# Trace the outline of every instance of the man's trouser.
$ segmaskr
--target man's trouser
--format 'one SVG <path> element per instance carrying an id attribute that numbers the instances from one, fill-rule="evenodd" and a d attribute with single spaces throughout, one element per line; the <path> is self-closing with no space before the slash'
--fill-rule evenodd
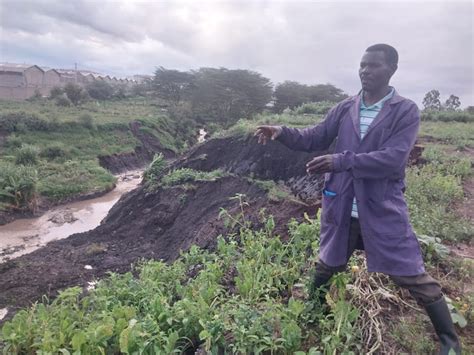
<path id="1" fill-rule="evenodd" d="M 393 282 L 399 286 L 408 289 L 410 293 L 420 306 L 424 306 L 442 298 L 441 286 L 438 282 L 426 273 L 423 273 L 415 276 L 399 276 L 389 275 Z M 315 271 L 313 288 L 317 289 L 327 283 L 333 274 L 344 271 L 346 269 L 346 265 L 334 267 L 329 266 L 318 260 Z M 363 245 L 359 220 L 355 218 L 351 218 L 350 234 L 349 239 L 349 243 L 347 259 L 351 256 L 355 249 L 359 248 Z"/>
<path id="2" fill-rule="evenodd" d="M 442 294 L 440 284 L 425 272 L 415 276 L 399 276 L 389 275 L 393 282 L 399 286 L 408 289 L 410 293 L 415 299 L 420 306 L 424 307 L 433 324 L 441 344 L 439 354 L 446 355 L 450 355 L 453 350 L 456 355 L 461 354 L 461 345 L 457 336 L 447 304 Z M 333 274 L 346 270 L 346 265 L 335 267 L 331 267 L 319 261 L 316 268 L 312 286 L 310 292 L 310 297 L 318 299 L 321 306 L 325 303 L 325 292 L 324 288 Z M 354 250 L 363 246 L 363 243 L 359 221 L 355 218 L 351 218 L 349 245 L 347 259 L 351 256 Z"/>

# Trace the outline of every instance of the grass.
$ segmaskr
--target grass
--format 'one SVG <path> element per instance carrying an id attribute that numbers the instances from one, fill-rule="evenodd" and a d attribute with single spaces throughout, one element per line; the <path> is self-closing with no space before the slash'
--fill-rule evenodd
<path id="1" fill-rule="evenodd" d="M 460 122 L 438 122 L 426 121 L 421 123 L 419 137 L 431 137 L 443 143 L 455 145 L 459 149 L 463 149 L 467 147 L 474 147 L 474 125 L 472 122 L 468 123 Z"/>
<path id="2" fill-rule="evenodd" d="M 38 191 L 41 196 L 45 197 L 54 202 L 59 202 L 83 194 L 90 194 L 105 191 L 112 189 L 116 182 L 116 178 L 103 168 L 99 166 L 96 161 L 86 160 L 79 161 L 75 160 L 70 160 L 63 163 L 47 162 L 42 162 L 38 168 L 39 173 L 38 182 Z"/>
<path id="3" fill-rule="evenodd" d="M 195 127 L 193 122 L 174 120 L 152 100 L 139 98 L 118 101 L 100 102 L 89 102 L 80 106 L 60 107 L 50 100 L 24 101 L 20 102 L 2 101 L 0 107 L 0 131 L 8 133 L 4 145 L 0 147 L 0 167 L 15 161 L 19 164 L 35 164 L 38 174 L 37 190 L 40 196 L 56 202 L 72 198 L 78 195 L 108 190 L 114 185 L 115 178 L 99 166 L 98 157 L 108 155 L 133 152 L 141 143 L 131 132 L 128 125 L 132 121 L 139 121 L 141 125 L 140 131 L 159 140 L 162 147 L 177 152 L 181 151 L 187 147 L 187 141 L 195 135 Z M 3 209 L 8 209 L 9 204 L 0 196 Z"/>
<path id="4" fill-rule="evenodd" d="M 123 100 L 98 102 L 96 101 L 91 101 L 79 106 L 63 107 L 57 106 L 53 100 L 23 101 L 0 101 L 0 116 L 5 114 L 21 112 L 38 115 L 42 118 L 50 122 L 55 122 L 66 123 L 77 122 L 78 118 L 86 114 L 91 115 L 93 124 L 100 125 L 111 123 L 114 124 L 127 124 L 133 120 L 160 117 L 166 117 L 166 113 L 159 107 L 154 105 L 153 100 L 142 98 L 134 98 Z"/>

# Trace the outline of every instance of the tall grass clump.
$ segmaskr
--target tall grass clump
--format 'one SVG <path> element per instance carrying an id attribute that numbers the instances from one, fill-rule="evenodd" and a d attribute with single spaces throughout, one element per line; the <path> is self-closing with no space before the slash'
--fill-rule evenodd
<path id="1" fill-rule="evenodd" d="M 17 209 L 34 209 L 36 200 L 38 175 L 37 171 L 34 167 L 21 165 L 15 165 L 7 163 L 2 163 L 0 166 L 0 202 L 6 207 Z"/>
<path id="2" fill-rule="evenodd" d="M 39 150 L 37 146 L 25 144 L 18 148 L 15 155 L 15 163 L 18 165 L 35 165 L 38 163 L 39 159 Z"/>
<path id="3" fill-rule="evenodd" d="M 150 182 L 154 181 L 162 175 L 166 168 L 167 164 L 162 153 L 158 153 L 160 154 L 155 154 L 153 160 L 145 171 L 143 175 L 145 181 L 150 181 Z"/>

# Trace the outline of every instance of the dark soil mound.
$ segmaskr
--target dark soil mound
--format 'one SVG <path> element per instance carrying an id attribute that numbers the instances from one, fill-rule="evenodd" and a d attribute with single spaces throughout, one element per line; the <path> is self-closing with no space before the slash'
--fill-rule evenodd
<path id="1" fill-rule="evenodd" d="M 194 183 L 191 187 L 179 186 L 150 192 L 143 186 L 123 196 L 99 227 L 92 231 L 75 235 L 63 240 L 52 242 L 43 248 L 0 265 L 0 308 L 7 307 L 11 310 L 25 306 L 41 298 L 44 294 L 50 297 L 56 295 L 59 290 L 72 285 L 86 285 L 88 281 L 104 276 L 108 271 L 121 272 L 129 271 L 133 263 L 143 258 L 163 259 L 172 262 L 184 250 L 195 244 L 205 248 L 214 248 L 217 235 L 225 232 L 222 221 L 218 220 L 220 207 L 237 212 L 240 208 L 236 199 L 229 199 L 237 194 L 245 194 L 249 205 L 244 213 L 258 224 L 259 211 L 263 208 L 274 216 L 278 233 L 284 236 L 288 220 L 293 217 L 301 218 L 304 211 L 314 215 L 317 208 L 313 205 L 288 201 L 269 201 L 266 193 L 247 178 L 281 180 L 306 201 L 313 203 L 319 199 L 322 176 L 307 177 L 304 166 L 316 153 L 310 154 L 292 151 L 277 143 L 271 142 L 265 146 L 257 145 L 256 140 L 248 137 L 231 137 L 211 140 L 196 147 L 184 157 L 174 162 L 170 169 L 185 167 L 207 171 L 219 168 L 235 174 L 215 181 Z"/>
<path id="2" fill-rule="evenodd" d="M 9 307 L 10 310 L 27 305 L 45 295 L 54 297 L 60 289 L 74 285 L 86 285 L 88 281 L 104 276 L 108 271 L 121 272 L 129 271 L 131 264 L 142 258 L 152 258 L 173 261 L 179 254 L 180 250 L 184 250 L 195 244 L 205 248 L 213 248 L 218 235 L 224 232 L 223 222 L 217 219 L 221 206 L 231 212 L 240 209 L 237 200 L 228 198 L 240 193 L 246 195 L 250 206 L 246 208 L 246 215 L 253 218 L 258 215 L 259 210 L 264 206 L 269 214 L 273 214 L 280 233 L 284 234 L 287 221 L 292 217 L 302 216 L 307 207 L 302 204 L 285 201 L 268 203 L 265 192 L 249 182 L 245 179 L 229 176 L 213 182 L 204 182 L 196 183 L 194 188 L 175 187 L 148 193 L 143 186 L 124 196 L 114 207 L 100 226 L 92 231 L 74 235 L 66 239 L 53 242 L 38 250 L 0 265 L 0 308 Z M 93 266 L 90 270 L 84 267 L 87 265 Z"/>
<path id="3" fill-rule="evenodd" d="M 254 137 L 232 137 L 212 139 L 196 147 L 185 156 L 174 163 L 172 168 L 186 167 L 198 170 L 209 171 L 219 168 L 241 176 L 248 176 L 258 179 L 267 180 L 282 181 L 291 189 L 293 193 L 306 203 L 311 204 L 317 204 L 320 198 L 323 179 L 322 175 L 307 176 L 305 164 L 314 157 L 328 153 L 323 151 L 311 153 L 297 152 L 289 149 L 279 143 L 270 141 L 266 146 L 258 144 Z"/>

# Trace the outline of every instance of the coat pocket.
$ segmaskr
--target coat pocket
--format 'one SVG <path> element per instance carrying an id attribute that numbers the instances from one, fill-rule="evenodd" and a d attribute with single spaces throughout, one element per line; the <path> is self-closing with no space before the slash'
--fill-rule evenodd
<path id="1" fill-rule="evenodd" d="M 397 235 L 406 233 L 407 225 L 402 210 L 398 205 L 395 200 L 389 199 L 376 201 L 372 199 L 368 199 L 367 201 L 370 217 L 371 215 L 370 228 L 376 235 Z"/>
<path id="2" fill-rule="evenodd" d="M 337 224 L 336 223 L 336 217 L 338 209 L 338 202 L 340 199 L 338 195 L 335 195 L 324 193 L 322 195 L 322 214 L 321 218 L 323 223 Z"/>

